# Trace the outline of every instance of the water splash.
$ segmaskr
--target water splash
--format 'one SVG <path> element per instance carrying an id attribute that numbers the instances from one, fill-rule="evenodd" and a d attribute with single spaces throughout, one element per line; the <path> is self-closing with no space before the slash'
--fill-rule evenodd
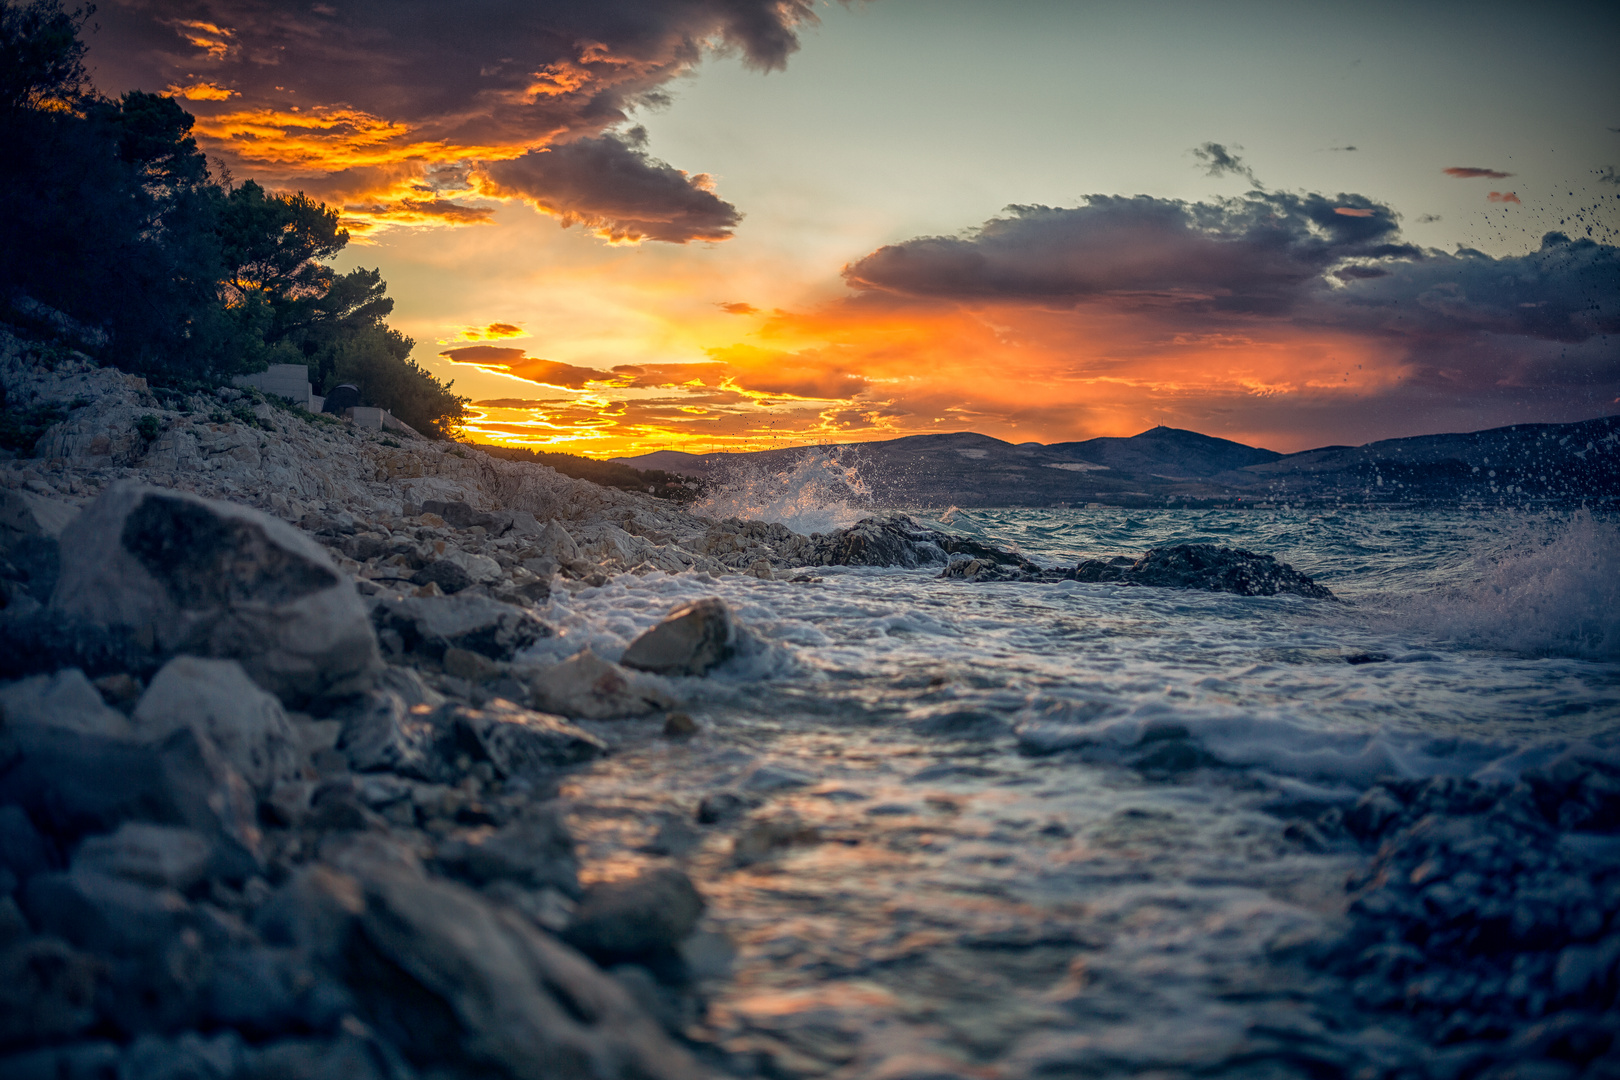
<path id="1" fill-rule="evenodd" d="M 797 458 L 779 465 L 735 464 L 709 496 L 694 506 L 695 512 L 717 518 L 734 517 L 779 523 L 800 534 L 823 533 L 848 526 L 872 512 L 872 496 L 860 474 L 858 461 L 852 451 L 840 450 L 811 450 Z"/>
<path id="2" fill-rule="evenodd" d="M 1412 608 L 1409 617 L 1418 627 L 1460 644 L 1529 653 L 1606 660 L 1620 659 L 1620 527 L 1583 509 L 1572 514 L 1528 517 L 1489 551 L 1476 557 L 1475 581 L 1436 593 Z"/>

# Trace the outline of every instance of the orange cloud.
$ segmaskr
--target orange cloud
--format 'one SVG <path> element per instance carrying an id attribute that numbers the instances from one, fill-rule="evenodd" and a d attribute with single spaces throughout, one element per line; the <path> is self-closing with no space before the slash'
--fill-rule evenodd
<path id="1" fill-rule="evenodd" d="M 1366 208 L 1346 207 L 1335 207 L 1334 213 L 1341 216 L 1362 218 L 1373 217 L 1374 211 Z"/>
<path id="2" fill-rule="evenodd" d="M 224 101 L 235 95 L 236 91 L 210 83 L 204 82 L 186 86 L 170 85 L 167 89 L 167 93 L 191 101 Z"/>
<path id="3" fill-rule="evenodd" d="M 1443 170 L 1443 174 L 1457 178 L 1485 178 L 1498 179 L 1510 177 L 1514 174 L 1489 168 L 1475 167 L 1448 167 Z"/>
<path id="4" fill-rule="evenodd" d="M 467 346 L 443 351 L 439 354 L 455 364 L 474 366 L 510 375 L 534 383 L 568 389 L 582 389 L 591 383 L 612 381 L 610 373 L 524 355 L 523 349 L 492 346 Z"/>
<path id="5" fill-rule="evenodd" d="M 1499 192 L 1493 191 L 1488 193 L 1487 198 L 1489 202 L 1504 204 L 1511 203 L 1520 205 L 1521 201 L 1515 192 Z"/>
<path id="6" fill-rule="evenodd" d="M 750 315 L 755 314 L 759 311 L 754 305 L 744 302 L 718 302 L 717 306 L 727 313 L 735 315 Z"/>

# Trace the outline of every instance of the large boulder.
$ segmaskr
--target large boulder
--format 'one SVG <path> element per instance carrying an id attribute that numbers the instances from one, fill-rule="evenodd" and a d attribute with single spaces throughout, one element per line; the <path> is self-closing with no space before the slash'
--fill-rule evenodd
<path id="1" fill-rule="evenodd" d="M 221 755 L 262 795 L 280 781 L 302 777 L 301 742 L 277 699 L 259 688 L 236 661 L 180 656 L 168 662 L 158 673 L 135 707 L 132 719 L 138 736 L 158 740 L 185 726 L 211 742 Z"/>
<path id="2" fill-rule="evenodd" d="M 237 659 L 256 682 L 291 704 L 364 690 L 381 667 L 375 636 L 359 596 L 319 544 L 284 522 L 243 506 L 130 483 L 119 483 L 91 505 L 62 534 L 62 567 L 50 606 L 63 616 L 122 629 L 150 651 L 165 656 L 181 653 Z"/>
<path id="3" fill-rule="evenodd" d="M 498 660 L 510 660 L 515 653 L 552 634 L 552 628 L 522 608 L 476 594 L 458 594 L 453 596 L 389 598 L 377 602 L 372 614 L 379 630 L 397 634 L 404 650 L 440 661 L 448 648 L 460 648 Z"/>
<path id="4" fill-rule="evenodd" d="M 1126 557 L 1082 560 L 1076 569 L 1075 579 L 1085 582 L 1107 582 L 1171 588 L 1229 592 L 1246 596 L 1267 596 L 1286 593 L 1319 599 L 1335 599 L 1333 592 L 1271 556 L 1209 544 L 1184 544 L 1152 549 L 1134 561 Z"/>
<path id="5" fill-rule="evenodd" d="M 736 650 L 737 634 L 729 609 L 722 599 L 711 597 L 687 603 L 678 607 L 656 625 L 635 639 L 620 658 L 624 666 L 663 675 L 686 676 L 702 675 L 732 656 Z"/>
<path id="6" fill-rule="evenodd" d="M 427 1072 L 488 1075 L 533 1080 L 591 1077 L 600 1080 L 685 1080 L 706 1075 L 685 1050 L 669 1040 L 658 1026 L 610 976 L 512 911 L 495 908 L 464 886 L 377 868 L 362 879 L 365 908 L 349 946 L 350 982 L 372 1024 Z"/>

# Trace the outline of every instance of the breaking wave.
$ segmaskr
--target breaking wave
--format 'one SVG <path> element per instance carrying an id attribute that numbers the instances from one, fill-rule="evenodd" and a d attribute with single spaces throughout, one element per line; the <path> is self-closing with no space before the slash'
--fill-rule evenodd
<path id="1" fill-rule="evenodd" d="M 1570 515 L 1528 518 L 1488 552 L 1477 557 L 1474 582 L 1434 593 L 1411 607 L 1407 616 L 1417 627 L 1461 645 L 1503 649 L 1521 653 L 1609 660 L 1620 658 L 1620 527 L 1583 509 Z"/>
<path id="2" fill-rule="evenodd" d="M 823 533 L 851 525 L 872 511 L 872 497 L 861 477 L 858 462 L 850 451 L 812 450 L 792 461 L 775 467 L 756 464 L 736 464 L 720 481 L 709 496 L 692 507 L 698 513 L 718 518 L 733 517 L 779 523 L 800 534 Z"/>

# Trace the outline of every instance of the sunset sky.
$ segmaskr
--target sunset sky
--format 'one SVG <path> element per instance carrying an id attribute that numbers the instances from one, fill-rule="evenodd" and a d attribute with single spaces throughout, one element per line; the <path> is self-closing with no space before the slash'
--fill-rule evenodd
<path id="1" fill-rule="evenodd" d="M 380 267 L 418 361 L 477 402 L 471 436 L 607 457 L 665 449 L 744 449 L 969 429 L 1019 443 L 1132 434 L 1163 423 L 1289 452 L 1323 444 L 1620 413 L 1620 8 L 1613 4 L 1060 3 L 1031 0 L 620 0 L 444 3 L 425 0 L 103 0 L 87 60 L 103 93 L 137 88 L 183 95 L 205 150 L 242 178 L 340 206 L 354 238 L 338 268 Z"/>

